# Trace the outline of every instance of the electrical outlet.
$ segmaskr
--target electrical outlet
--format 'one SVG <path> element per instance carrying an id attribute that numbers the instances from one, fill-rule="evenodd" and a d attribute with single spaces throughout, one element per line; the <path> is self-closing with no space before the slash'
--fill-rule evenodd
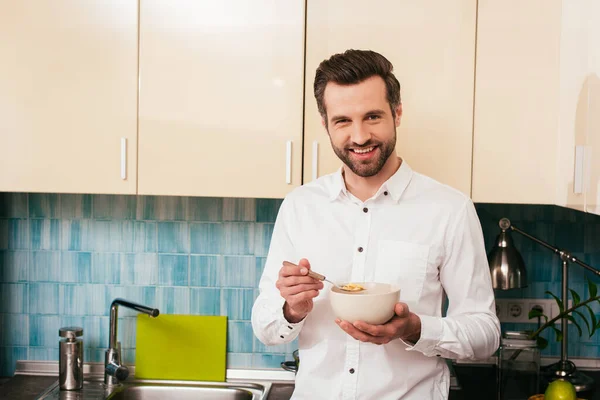
<path id="1" fill-rule="evenodd" d="M 560 313 L 555 300 L 553 299 L 496 299 L 496 314 L 500 321 L 500 322 L 511 323 L 537 323 L 537 318 L 529 319 L 529 312 L 536 306 L 541 307 L 543 314 L 547 315 L 549 319 L 553 318 Z M 572 307 L 572 300 L 569 299 L 567 307 Z M 556 322 L 560 324 L 560 320 Z M 541 322 L 544 323 L 543 319 Z"/>

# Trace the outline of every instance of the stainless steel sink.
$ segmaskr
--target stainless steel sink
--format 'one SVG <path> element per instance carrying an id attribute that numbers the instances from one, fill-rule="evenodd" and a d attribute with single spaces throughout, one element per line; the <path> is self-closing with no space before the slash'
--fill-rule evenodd
<path id="1" fill-rule="evenodd" d="M 266 400 L 271 384 L 269 383 L 229 382 L 172 381 L 156 380 L 128 380 L 118 385 L 112 386 L 106 386 L 100 378 L 97 379 L 85 379 L 82 390 L 73 392 L 60 391 L 57 382 L 40 395 L 37 399 L 64 399 L 73 400 L 77 399 L 112 400 L 126 399 L 137 400 L 186 400 L 190 399 L 239 400 Z"/>
<path id="2" fill-rule="evenodd" d="M 127 399 L 134 400 L 165 400 L 172 399 L 180 400 L 203 399 L 226 400 L 256 400 L 264 398 L 265 386 L 254 384 L 244 384 L 222 383 L 217 384 L 203 383 L 187 384 L 134 383 L 126 383 L 114 392 L 107 398 L 113 400 Z"/>

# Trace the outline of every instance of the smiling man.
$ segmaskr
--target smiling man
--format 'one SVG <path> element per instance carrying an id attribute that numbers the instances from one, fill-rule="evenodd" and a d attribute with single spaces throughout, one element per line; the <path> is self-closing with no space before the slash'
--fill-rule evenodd
<path id="1" fill-rule="evenodd" d="M 257 300 L 253 308 L 252 321 L 255 335 L 266 345 L 282 345 L 298 338 L 301 365 L 298 371 L 293 399 L 448 399 L 449 373 L 444 359 L 478 359 L 490 357 L 498 347 L 500 331 L 480 224 L 471 200 L 460 192 L 414 171 L 396 153 L 396 129 L 400 126 L 402 114 L 399 83 L 393 74 L 392 64 L 380 54 L 370 51 L 349 50 L 322 62 L 315 73 L 314 92 L 320 114 L 334 151 L 343 164 L 338 171 L 294 190 L 282 203 L 275 226 Z M 329 303 L 329 286 L 306 275 L 311 268 L 335 282 L 383 282 L 401 286 L 401 297 L 394 310 L 395 315 L 383 325 L 371 325 L 358 321 L 353 324 L 336 318 Z M 444 293 L 450 301 L 446 315 L 442 316 Z M 295 265 L 282 264 L 291 260 Z"/>

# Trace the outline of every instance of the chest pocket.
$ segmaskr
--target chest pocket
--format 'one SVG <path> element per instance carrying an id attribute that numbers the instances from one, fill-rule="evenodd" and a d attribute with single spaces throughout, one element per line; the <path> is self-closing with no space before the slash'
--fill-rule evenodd
<path id="1" fill-rule="evenodd" d="M 426 245 L 399 241 L 387 240 L 382 240 L 378 242 L 376 268 L 374 279 L 377 282 L 394 283 L 399 285 L 401 289 L 400 297 L 400 301 L 407 303 L 409 307 L 418 304 L 424 282 L 427 272 L 430 247 Z"/>

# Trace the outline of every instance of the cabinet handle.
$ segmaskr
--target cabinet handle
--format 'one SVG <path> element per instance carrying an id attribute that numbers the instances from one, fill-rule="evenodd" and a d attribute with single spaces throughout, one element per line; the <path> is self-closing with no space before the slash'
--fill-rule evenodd
<path id="1" fill-rule="evenodd" d="M 312 180 L 316 180 L 318 177 L 318 160 L 319 156 L 318 151 L 318 141 L 314 140 L 316 141 L 313 141 L 312 150 Z"/>
<path id="2" fill-rule="evenodd" d="M 125 138 L 121 138 L 121 147 L 120 172 L 121 178 L 122 180 L 126 180 L 127 176 L 127 139 Z"/>
<path id="3" fill-rule="evenodd" d="M 292 154 L 292 142 L 291 140 L 286 142 L 286 184 L 291 184 L 292 182 L 291 170 L 292 166 L 291 164 Z"/>

